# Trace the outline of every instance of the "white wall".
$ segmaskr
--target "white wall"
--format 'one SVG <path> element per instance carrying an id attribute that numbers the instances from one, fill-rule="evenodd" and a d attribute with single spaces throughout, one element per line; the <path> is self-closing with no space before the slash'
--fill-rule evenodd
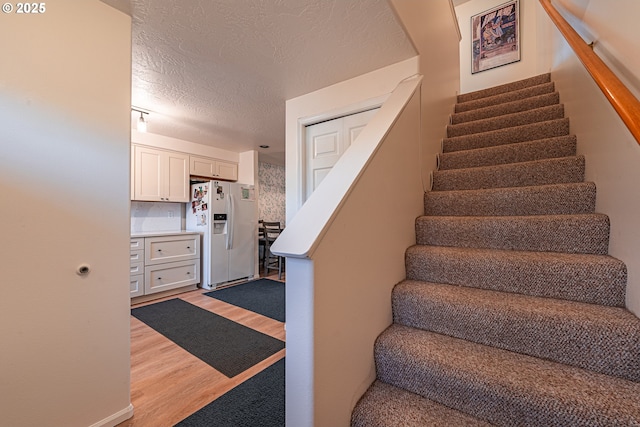
<path id="1" fill-rule="evenodd" d="M 419 54 L 419 71 L 425 78 L 421 89 L 422 121 L 421 133 L 422 143 L 422 174 L 423 188 L 429 191 L 429 175 L 436 167 L 436 157 L 441 148 L 440 140 L 446 136 L 446 126 L 453 109 L 460 86 L 459 59 L 458 50 L 460 42 L 457 23 L 452 4 L 447 0 L 436 0 L 417 2 L 402 0 L 391 0 L 391 4 Z M 439 40 L 435 44 L 432 40 Z"/>
<path id="2" fill-rule="evenodd" d="M 520 39 L 521 57 L 520 61 L 477 73 L 471 75 L 471 17 L 505 3 L 507 0 L 474 0 L 460 5 L 455 8 L 460 28 L 462 39 L 460 46 L 460 93 L 465 93 L 509 82 L 514 81 L 549 72 L 548 63 L 540 62 L 540 57 L 536 53 L 539 49 L 538 44 L 536 15 L 536 5 L 539 0 L 520 0 L 519 4 L 520 10 Z"/>
<path id="3" fill-rule="evenodd" d="M 300 135 L 300 123 L 313 122 L 313 118 L 326 118 L 334 117 L 355 111 L 367 105 L 380 104 L 380 97 L 387 95 L 393 90 L 400 81 L 418 73 L 418 58 L 416 57 L 401 62 L 293 99 L 286 100 L 286 184 L 287 194 L 286 211 L 287 223 L 293 218 L 304 201 L 303 196 L 304 189 L 301 183 L 303 172 L 303 161 L 304 157 L 303 144 L 299 141 Z"/>
<path id="4" fill-rule="evenodd" d="M 640 26 L 637 21 L 640 16 L 640 3 L 636 0 L 618 0 L 614 2 L 603 0 L 558 0 L 561 5 L 576 15 L 579 33 L 588 38 L 587 42 L 595 41 L 594 50 L 625 84 L 636 97 L 640 99 L 640 57 L 638 53 L 640 49 Z"/>
<path id="5" fill-rule="evenodd" d="M 254 150 L 245 152 L 239 153 L 239 159 L 238 182 L 244 184 L 253 185 L 257 185 L 258 181 L 258 152 Z"/>
<path id="6" fill-rule="evenodd" d="M 259 158 L 258 151 L 251 150 L 249 151 L 239 153 L 238 183 L 253 185 L 255 192 L 255 197 L 257 201 L 254 213 L 254 224 L 258 224 L 259 214 L 258 204 L 261 197 L 261 190 L 259 184 L 259 165 L 258 160 Z M 254 264 L 255 278 L 259 278 L 259 245 L 256 243 L 254 254 Z M 256 240 L 258 239 L 257 234 L 257 226 L 256 229 Z"/>
<path id="7" fill-rule="evenodd" d="M 551 37 L 552 77 L 560 94 L 566 115 L 571 119 L 571 131 L 578 136 L 578 153 L 586 155 L 586 180 L 593 181 L 597 184 L 597 197 L 596 210 L 610 216 L 611 230 L 609 252 L 626 263 L 628 270 L 627 305 L 636 315 L 640 315 L 640 234 L 638 223 L 640 208 L 640 193 L 637 187 L 640 180 L 640 147 L 560 34 L 549 21 L 544 11 L 539 11 Z M 609 11 L 605 12 L 610 2 L 603 0 L 591 0 L 584 12 L 585 17 L 597 11 L 605 14 L 599 22 L 608 26 L 597 31 L 602 34 L 613 34 L 614 30 L 609 28 L 621 25 L 636 25 L 631 22 L 634 16 L 640 16 L 640 4 L 632 0 L 622 1 Z M 640 50 L 640 36 L 629 40 L 612 38 L 607 41 L 621 51 L 624 58 L 634 58 Z M 623 46 L 631 47 L 627 51 Z"/>
<path id="8" fill-rule="evenodd" d="M 0 301 L 0 334 L 3 343 L 0 353 L 0 424 L 7 426 L 44 426 L 59 427 L 113 426 L 131 415 L 129 388 L 129 209 L 129 163 L 131 51 L 131 18 L 96 0 L 60 0 L 45 3 L 46 11 L 38 15 L 3 14 L 0 20 L 0 46 L 4 60 L 0 72 L 0 180 L 2 297 Z M 88 277 L 77 276 L 76 268 L 85 262 L 92 267 Z"/>

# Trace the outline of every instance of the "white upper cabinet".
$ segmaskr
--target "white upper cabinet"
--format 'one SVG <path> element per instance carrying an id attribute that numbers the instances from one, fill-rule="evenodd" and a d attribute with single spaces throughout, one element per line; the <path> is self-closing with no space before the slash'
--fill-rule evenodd
<path id="1" fill-rule="evenodd" d="M 132 200 L 147 201 L 189 202 L 189 155 L 183 153 L 157 149 L 144 146 L 134 145 L 132 167 L 133 187 Z"/>
<path id="2" fill-rule="evenodd" d="M 194 176 L 212 178 L 231 181 L 237 181 L 238 171 L 238 166 L 237 164 L 204 157 L 190 156 L 190 174 Z"/>

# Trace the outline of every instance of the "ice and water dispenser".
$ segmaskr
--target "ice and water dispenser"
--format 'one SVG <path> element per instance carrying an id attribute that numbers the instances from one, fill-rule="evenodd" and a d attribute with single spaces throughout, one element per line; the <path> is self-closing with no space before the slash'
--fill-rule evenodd
<path id="1" fill-rule="evenodd" d="M 214 212 L 213 219 L 213 234 L 225 234 L 226 232 L 227 220 L 227 214 L 215 214 Z"/>

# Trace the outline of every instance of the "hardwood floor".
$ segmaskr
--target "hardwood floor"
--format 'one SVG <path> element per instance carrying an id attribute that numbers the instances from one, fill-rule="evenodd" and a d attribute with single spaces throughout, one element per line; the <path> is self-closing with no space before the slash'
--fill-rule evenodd
<path id="1" fill-rule="evenodd" d="M 228 378 L 204 362 L 184 350 L 136 318 L 131 317 L 131 399 L 134 406 L 134 417 L 118 425 L 120 427 L 171 427 L 236 386 L 284 357 L 286 353 L 284 349 L 238 375 L 232 378 Z M 198 289 L 194 291 L 134 306 L 137 307 L 176 297 L 278 339 L 285 340 L 284 323 L 260 315 L 203 295 L 207 290 Z M 277 275 L 268 277 L 277 281 Z"/>

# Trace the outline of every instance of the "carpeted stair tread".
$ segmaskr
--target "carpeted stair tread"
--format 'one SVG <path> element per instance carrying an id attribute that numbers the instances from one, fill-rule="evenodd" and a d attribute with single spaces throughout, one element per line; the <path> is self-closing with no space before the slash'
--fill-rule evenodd
<path id="1" fill-rule="evenodd" d="M 501 116 L 488 118 L 460 124 L 448 125 L 446 129 L 447 137 L 454 137 L 491 131 L 501 129 L 546 121 L 563 118 L 564 116 L 564 107 L 561 103 L 556 105 L 546 106 L 521 112 L 518 112 Z"/>
<path id="2" fill-rule="evenodd" d="M 379 336 L 375 345 L 375 356 L 378 379 L 497 425 L 510 426 L 607 426 L 640 424 L 640 384 L 567 365 L 532 357 L 447 336 L 394 324 Z"/>
<path id="3" fill-rule="evenodd" d="M 442 149 L 443 153 L 496 146 L 515 143 L 555 137 L 569 135 L 569 118 L 558 119 L 501 129 L 480 133 L 442 139 Z"/>
<path id="4" fill-rule="evenodd" d="M 537 186 L 472 190 L 448 191 L 429 191 L 424 194 L 425 215 L 448 216 L 497 216 L 573 214 L 591 213 L 595 212 L 596 186 L 591 182 L 559 184 Z"/>
<path id="5" fill-rule="evenodd" d="M 584 178 L 585 161 L 584 156 L 574 156 L 568 157 L 538 160 L 526 162 L 471 168 L 437 171 L 433 173 L 433 191 L 470 190 L 492 188 L 517 187 L 542 185 L 562 183 L 571 183 L 582 182 Z"/>
<path id="6" fill-rule="evenodd" d="M 459 102 L 454 106 L 454 113 L 460 113 L 482 108 L 488 107 L 532 97 L 555 92 L 555 86 L 553 82 L 549 82 L 535 86 L 529 87 L 514 91 L 469 101 Z"/>
<path id="7" fill-rule="evenodd" d="M 625 264 L 613 257 L 600 255 L 468 248 L 416 245 L 407 249 L 405 259 L 407 279 L 464 286 L 544 297 L 564 299 L 589 303 L 624 307 L 625 295 L 627 273 Z"/>
<path id="8" fill-rule="evenodd" d="M 551 78 L 550 73 L 546 73 L 515 81 L 485 89 L 478 90 L 463 94 L 457 95 L 457 102 L 461 103 L 497 95 L 518 90 L 551 82 Z"/>
<path id="9" fill-rule="evenodd" d="M 523 162 L 551 158 L 572 156 L 576 154 L 576 145 L 577 139 L 575 135 L 563 136 L 491 147 L 438 154 L 438 170 L 444 170 L 457 169 Z"/>
<path id="10" fill-rule="evenodd" d="M 447 335 L 475 342 L 575 366 L 604 374 L 617 376 L 632 381 L 640 381 L 640 371 L 636 368 L 640 363 L 640 320 L 626 309 L 564 300 L 537 297 L 451 285 L 405 280 L 394 288 L 392 298 L 394 322 L 403 325 Z"/>
<path id="11" fill-rule="evenodd" d="M 416 219 L 416 244 L 421 245 L 530 251 L 581 253 L 604 255 L 608 254 L 609 234 L 609 217 L 602 214 L 579 214 L 575 215 L 494 216 L 422 216 Z"/>
<path id="12" fill-rule="evenodd" d="M 454 125 L 494 117 L 520 112 L 551 105 L 559 104 L 560 100 L 558 91 L 554 92 L 517 100 L 505 103 L 487 107 L 479 108 L 465 112 L 451 114 L 450 119 L 450 124 Z"/>
<path id="13" fill-rule="evenodd" d="M 387 427 L 391 426 L 416 427 L 490 427 L 491 424 L 445 406 L 408 391 L 380 381 L 375 381 L 359 401 L 353 411 L 351 427 Z"/>

